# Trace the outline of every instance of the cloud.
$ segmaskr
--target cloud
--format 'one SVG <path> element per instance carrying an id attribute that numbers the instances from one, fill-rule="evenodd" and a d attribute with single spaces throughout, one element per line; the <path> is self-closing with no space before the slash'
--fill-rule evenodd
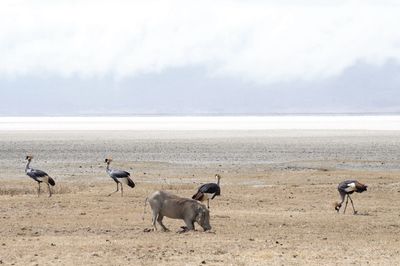
<path id="1" fill-rule="evenodd" d="M 390 60 L 400 60 L 400 32 L 397 28 L 400 23 L 400 6 L 392 1 L 335 1 L 335 5 L 328 1 L 280 1 L 235 1 L 94 1 L 27 1 L 10 0 L 0 2 L 0 77 L 39 76 L 52 76 L 89 78 L 111 76 L 118 80 L 147 73 L 160 73 L 168 69 L 200 66 L 205 68 L 210 77 L 233 77 L 258 84 L 265 84 L 301 80 L 309 81 L 325 79 L 340 75 L 344 70 L 359 62 L 379 66 Z"/>

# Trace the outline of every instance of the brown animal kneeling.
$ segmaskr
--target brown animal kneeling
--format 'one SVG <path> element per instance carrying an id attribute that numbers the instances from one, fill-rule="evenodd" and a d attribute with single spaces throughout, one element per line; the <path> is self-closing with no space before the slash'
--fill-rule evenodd
<path id="1" fill-rule="evenodd" d="M 183 227 L 183 231 L 195 230 L 194 222 L 196 222 L 206 231 L 211 229 L 209 222 L 210 218 L 209 211 L 204 205 L 195 200 L 186 198 L 182 198 L 167 192 L 163 191 L 156 191 L 147 199 L 152 209 L 153 216 L 152 219 L 152 224 L 155 231 L 157 230 L 156 221 L 158 222 L 164 231 L 168 231 L 162 221 L 164 216 L 174 219 L 183 219 L 186 225 L 187 226 Z"/>

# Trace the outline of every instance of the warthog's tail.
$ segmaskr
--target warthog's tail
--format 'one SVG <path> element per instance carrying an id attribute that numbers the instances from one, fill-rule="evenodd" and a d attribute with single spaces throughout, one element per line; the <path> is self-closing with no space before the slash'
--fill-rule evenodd
<path id="1" fill-rule="evenodd" d="M 146 206 L 148 201 L 148 197 L 146 197 L 144 204 L 144 211 L 143 212 L 142 219 L 144 222 L 144 217 L 146 213 Z"/>

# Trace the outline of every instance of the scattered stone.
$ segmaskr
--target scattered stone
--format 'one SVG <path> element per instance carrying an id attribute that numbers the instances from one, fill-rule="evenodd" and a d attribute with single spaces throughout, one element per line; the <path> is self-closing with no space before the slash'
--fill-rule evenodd
<path id="1" fill-rule="evenodd" d="M 202 264 L 206 264 L 206 261 L 204 260 L 200 263 Z"/>
<path id="2" fill-rule="evenodd" d="M 56 246 L 56 244 L 52 243 L 51 242 L 51 246 Z"/>

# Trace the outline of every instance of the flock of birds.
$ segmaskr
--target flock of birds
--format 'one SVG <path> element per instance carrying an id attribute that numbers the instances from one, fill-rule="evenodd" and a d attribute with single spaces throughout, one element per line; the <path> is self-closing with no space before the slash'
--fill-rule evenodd
<path id="1" fill-rule="evenodd" d="M 341 207 L 347 197 L 343 213 L 345 214 L 349 199 L 351 203 L 355 215 L 357 212 L 354 207 L 354 203 L 350 196 L 353 192 L 361 193 L 367 190 L 367 185 L 361 183 L 356 180 L 345 180 L 338 185 L 338 190 L 342 201 L 335 203 L 335 210 L 339 213 Z M 40 195 L 41 183 L 47 184 L 49 195 L 50 198 L 52 196 L 52 192 L 50 186 L 55 186 L 55 181 L 44 171 L 31 168 L 30 166 L 33 156 L 30 155 L 26 156 L 27 164 L 25 170 L 26 174 L 38 183 L 38 196 Z M 221 195 L 220 183 L 221 175 L 216 174 L 217 183 L 208 183 L 199 187 L 197 192 L 191 198 L 202 202 L 207 200 L 207 208 L 209 208 L 209 201 L 214 199 L 217 196 Z M 131 178 L 129 172 L 110 168 L 111 158 L 106 158 L 105 163 L 107 164 L 106 171 L 111 178 L 116 182 L 117 190 L 109 194 L 109 196 L 119 191 L 119 186 L 121 190 L 121 196 L 123 196 L 123 184 L 124 184 L 134 189 L 135 184 Z"/>

